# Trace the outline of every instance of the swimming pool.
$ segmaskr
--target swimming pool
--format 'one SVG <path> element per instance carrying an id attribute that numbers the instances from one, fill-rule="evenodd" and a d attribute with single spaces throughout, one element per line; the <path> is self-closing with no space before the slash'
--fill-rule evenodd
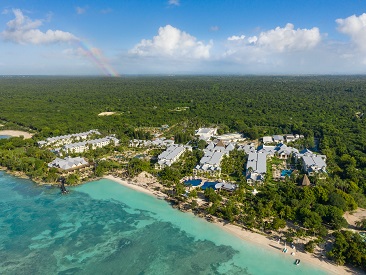
<path id="1" fill-rule="evenodd" d="M 292 174 L 292 170 L 282 170 L 281 173 L 281 177 L 290 176 Z"/>
<path id="2" fill-rule="evenodd" d="M 188 180 L 184 181 L 185 186 L 186 185 L 197 186 L 201 184 L 202 180 L 200 179 L 191 179 L 193 180 Z"/>
<path id="3" fill-rule="evenodd" d="M 204 190 L 208 188 L 214 188 L 212 189 L 216 190 L 215 187 L 215 185 L 219 182 L 205 182 L 201 187 L 202 190 Z"/>

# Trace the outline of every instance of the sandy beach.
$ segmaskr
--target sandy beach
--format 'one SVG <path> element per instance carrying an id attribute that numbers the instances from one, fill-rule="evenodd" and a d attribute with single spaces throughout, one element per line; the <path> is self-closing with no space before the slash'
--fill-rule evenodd
<path id="1" fill-rule="evenodd" d="M 290 245 L 287 245 L 288 251 L 286 254 L 288 257 L 292 257 L 295 262 L 295 259 L 299 259 L 303 262 L 316 266 L 330 274 L 365 274 L 361 271 L 359 271 L 343 266 L 338 266 L 331 262 L 325 258 L 319 258 L 310 253 L 302 252 L 292 249 Z M 245 230 L 238 226 L 231 224 L 219 222 L 213 222 L 218 226 L 227 232 L 236 236 L 244 240 L 276 251 L 279 253 L 283 253 L 282 250 L 284 247 L 284 243 L 278 243 L 277 241 L 269 239 L 265 236 Z M 109 175 L 108 176 L 104 176 L 104 178 L 114 181 L 129 188 L 133 189 L 137 191 L 145 193 L 151 196 L 160 197 L 166 197 L 166 194 L 152 189 L 154 185 L 147 185 L 144 183 L 133 181 L 129 181 Z M 290 254 L 295 251 L 295 256 Z M 142 178 L 141 176 L 137 178 Z"/>
<path id="2" fill-rule="evenodd" d="M 286 254 L 288 257 L 292 257 L 295 262 L 295 259 L 300 259 L 303 263 L 305 262 L 311 265 L 316 266 L 330 274 L 365 274 L 361 271 L 354 270 L 345 266 L 338 266 L 325 258 L 319 258 L 314 256 L 313 254 L 301 252 L 291 248 L 291 246 L 287 245 L 288 250 Z M 277 241 L 269 239 L 265 236 L 242 229 L 238 226 L 230 224 L 226 224 L 219 222 L 214 223 L 219 226 L 229 233 L 230 233 L 242 239 L 267 248 L 278 251 L 278 253 L 283 253 L 282 250 L 284 247 L 284 242 L 278 243 Z M 296 252 L 294 256 L 291 255 L 292 252 Z"/>
<path id="3" fill-rule="evenodd" d="M 167 197 L 167 195 L 161 192 L 157 191 L 152 188 L 156 187 L 154 185 L 150 185 L 150 188 L 147 187 L 146 183 L 142 183 L 140 182 L 139 184 L 119 178 L 115 177 L 111 175 L 107 175 L 107 176 L 102 177 L 116 182 L 127 187 L 146 194 L 159 198 L 163 198 Z M 142 184 L 146 185 L 144 186 L 140 185 Z"/>
<path id="4" fill-rule="evenodd" d="M 2 130 L 1 132 L 0 130 L 0 135 L 2 135 L 16 137 L 24 136 L 25 140 L 26 139 L 32 138 L 33 134 L 27 133 L 29 132 L 14 130 Z"/>

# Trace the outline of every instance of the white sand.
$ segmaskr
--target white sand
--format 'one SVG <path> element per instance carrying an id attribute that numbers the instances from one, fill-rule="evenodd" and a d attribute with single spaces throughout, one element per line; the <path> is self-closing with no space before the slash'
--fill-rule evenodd
<path id="1" fill-rule="evenodd" d="M 114 114 L 117 112 L 101 112 L 103 113 L 99 113 L 98 116 L 109 116 Z"/>
<path id="2" fill-rule="evenodd" d="M 294 259 L 299 259 L 303 262 L 316 266 L 324 270 L 330 274 L 365 274 L 359 271 L 342 266 L 338 266 L 331 262 L 325 258 L 316 258 L 313 254 L 300 252 L 293 249 L 288 244 L 288 251 L 286 254 Z M 273 250 L 278 251 L 278 253 L 283 253 L 282 250 L 284 246 L 284 243 L 279 244 L 275 241 L 269 239 L 265 236 L 245 230 L 238 226 L 231 224 L 227 224 L 220 222 L 213 222 L 215 224 L 229 233 L 234 235 L 246 241 L 249 241 L 258 245 L 260 245 Z M 147 185 L 140 182 L 136 181 L 136 179 L 148 178 L 142 173 L 137 177 L 130 184 L 128 181 L 109 175 L 103 177 L 114 181 L 134 190 L 142 192 L 152 196 L 158 197 L 167 196 L 167 195 L 158 191 L 151 189 L 157 183 Z M 295 252 L 294 256 L 291 255 L 291 252 Z"/>
<path id="3" fill-rule="evenodd" d="M 34 135 L 32 134 L 24 131 L 12 130 L 2 130 L 1 132 L 0 130 L 0 135 L 2 135 L 16 137 L 24 136 L 25 139 L 28 139 L 32 137 Z"/>
<path id="4" fill-rule="evenodd" d="M 360 271 L 355 270 L 344 266 L 338 266 L 331 262 L 325 258 L 319 258 L 314 256 L 313 254 L 296 251 L 292 249 L 290 245 L 287 245 L 288 251 L 286 254 L 294 259 L 300 259 L 302 263 L 306 262 L 306 263 L 320 268 L 331 274 L 365 274 Z M 283 243 L 279 244 L 275 241 L 269 239 L 265 236 L 245 230 L 235 225 L 230 224 L 226 224 L 219 222 L 214 222 L 226 231 L 242 239 L 268 248 L 274 250 L 279 252 L 277 253 L 283 253 L 282 250 L 284 247 Z M 296 252 L 294 256 L 291 255 L 292 252 Z"/>
<path id="5" fill-rule="evenodd" d="M 124 180 L 120 178 L 115 177 L 111 175 L 108 175 L 103 177 L 104 178 L 114 181 L 129 188 L 133 189 L 137 191 L 142 192 L 151 196 L 157 197 L 159 198 L 163 197 L 167 197 L 167 195 L 161 192 L 153 190 L 154 186 L 155 185 L 151 185 L 149 189 L 145 186 L 138 185 L 134 182 L 130 182 L 126 180 Z"/>
<path id="6" fill-rule="evenodd" d="M 359 208 L 355 211 L 350 212 L 346 212 L 344 215 L 344 217 L 347 221 L 349 225 L 354 226 L 355 226 L 357 221 L 361 221 L 361 220 L 366 218 L 366 209 L 360 208 Z"/>

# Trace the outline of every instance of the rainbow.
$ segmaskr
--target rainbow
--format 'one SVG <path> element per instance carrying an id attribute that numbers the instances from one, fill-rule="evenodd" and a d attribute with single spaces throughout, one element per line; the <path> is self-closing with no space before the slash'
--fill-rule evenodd
<path id="1" fill-rule="evenodd" d="M 106 59 L 103 54 L 99 49 L 95 48 L 88 44 L 87 43 L 86 41 L 78 40 L 77 45 L 83 50 L 83 54 L 87 57 L 102 71 L 104 75 L 112 77 L 119 77 L 119 75 L 117 71 L 112 67 Z"/>

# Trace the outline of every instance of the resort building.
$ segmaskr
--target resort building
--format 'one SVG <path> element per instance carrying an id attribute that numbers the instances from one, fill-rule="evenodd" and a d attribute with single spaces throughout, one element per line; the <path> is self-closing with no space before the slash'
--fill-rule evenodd
<path id="1" fill-rule="evenodd" d="M 295 136 L 291 134 L 288 134 L 284 136 L 286 141 L 286 142 L 290 142 L 295 140 L 298 138 L 295 138 Z"/>
<path id="2" fill-rule="evenodd" d="M 72 143 L 64 145 L 62 148 L 59 148 L 54 151 L 59 152 L 63 151 L 70 154 L 71 153 L 82 153 L 90 149 L 94 149 L 101 148 L 113 143 L 115 145 L 119 144 L 119 140 L 113 136 L 109 136 L 99 139 L 90 140 L 76 143 Z"/>
<path id="3" fill-rule="evenodd" d="M 280 143 L 284 142 L 284 136 L 280 135 L 274 135 L 273 137 L 273 141 L 276 143 Z"/>
<path id="4" fill-rule="evenodd" d="M 268 143 L 272 143 L 273 141 L 273 140 L 272 136 L 265 136 L 262 138 L 262 142 L 265 144 Z"/>
<path id="5" fill-rule="evenodd" d="M 238 133 L 230 133 L 226 134 L 218 136 L 215 136 L 213 137 L 224 142 L 237 142 L 244 141 L 247 139 L 242 135 L 244 134 Z"/>
<path id="6" fill-rule="evenodd" d="M 93 135 L 102 135 L 96 130 L 91 130 L 89 131 L 80 133 L 65 135 L 47 138 L 45 141 L 39 141 L 38 144 L 39 147 L 48 146 L 58 146 L 70 143 L 77 141 L 85 140 L 89 137 Z"/>
<path id="7" fill-rule="evenodd" d="M 308 174 L 310 176 L 312 176 L 317 173 L 326 173 L 326 156 L 324 155 L 319 155 L 315 154 L 309 150 L 305 149 L 296 154 L 296 159 L 302 161 L 302 164 L 304 172 Z"/>
<path id="8" fill-rule="evenodd" d="M 221 172 L 221 166 L 220 168 L 221 161 L 225 155 L 229 155 L 229 152 L 235 149 L 235 145 L 233 143 L 229 143 L 226 147 L 225 144 L 221 141 L 219 141 L 216 145 L 212 142 L 209 143 L 207 147 L 203 150 L 205 155 L 201 158 L 199 166 L 198 164 L 193 171 L 194 174 L 200 174 L 207 173 L 212 176 L 220 176 Z"/>
<path id="9" fill-rule="evenodd" d="M 251 144 L 242 145 L 238 147 L 238 151 L 243 151 L 247 154 L 256 152 L 255 146 L 252 142 Z"/>
<path id="10" fill-rule="evenodd" d="M 205 140 L 206 141 L 210 140 L 210 138 L 217 134 L 217 128 L 199 128 L 199 129 L 195 131 L 195 135 L 201 140 Z"/>
<path id="11" fill-rule="evenodd" d="M 257 152 L 263 154 L 267 155 L 271 157 L 275 156 L 276 150 L 276 146 L 262 145 L 257 148 Z"/>
<path id="12" fill-rule="evenodd" d="M 161 148 L 166 148 L 174 144 L 174 140 L 163 138 L 157 138 L 153 140 L 140 140 L 136 139 L 130 140 L 129 145 L 130 147 L 134 147 Z"/>
<path id="13" fill-rule="evenodd" d="M 258 183 L 262 183 L 264 182 L 264 178 L 267 171 L 267 154 L 265 153 L 253 152 L 255 153 L 250 152 L 252 153 L 249 153 L 246 168 L 246 173 L 247 183 L 252 184 L 257 182 Z"/>
<path id="14" fill-rule="evenodd" d="M 222 190 L 220 189 L 225 190 L 231 192 L 235 191 L 238 187 L 238 185 L 236 184 L 228 183 L 224 182 L 220 182 L 216 184 L 215 187 L 216 190 Z"/>
<path id="15" fill-rule="evenodd" d="M 262 137 L 262 140 L 263 144 L 272 143 L 282 143 L 286 142 L 286 143 L 297 140 L 305 137 L 302 135 L 295 134 L 297 135 L 290 134 L 287 134 L 285 135 L 278 135 L 268 136 Z"/>
<path id="16" fill-rule="evenodd" d="M 49 168 L 56 168 L 60 170 L 65 170 L 69 171 L 82 168 L 88 166 L 89 164 L 84 158 L 78 157 L 73 158 L 69 157 L 67 157 L 63 159 L 57 158 L 53 161 L 50 163 L 48 165 Z"/>
<path id="17" fill-rule="evenodd" d="M 155 165 L 155 169 L 162 169 L 168 166 L 170 166 L 179 159 L 182 154 L 186 151 L 192 151 L 192 147 L 178 144 L 175 144 L 171 145 L 163 152 L 158 156 L 158 161 Z"/>
<path id="18" fill-rule="evenodd" d="M 299 152 L 296 148 L 290 147 L 282 143 L 281 143 L 277 145 L 275 149 L 275 154 L 278 158 L 287 160 L 289 158 L 293 155 L 296 154 L 300 153 Z"/>

